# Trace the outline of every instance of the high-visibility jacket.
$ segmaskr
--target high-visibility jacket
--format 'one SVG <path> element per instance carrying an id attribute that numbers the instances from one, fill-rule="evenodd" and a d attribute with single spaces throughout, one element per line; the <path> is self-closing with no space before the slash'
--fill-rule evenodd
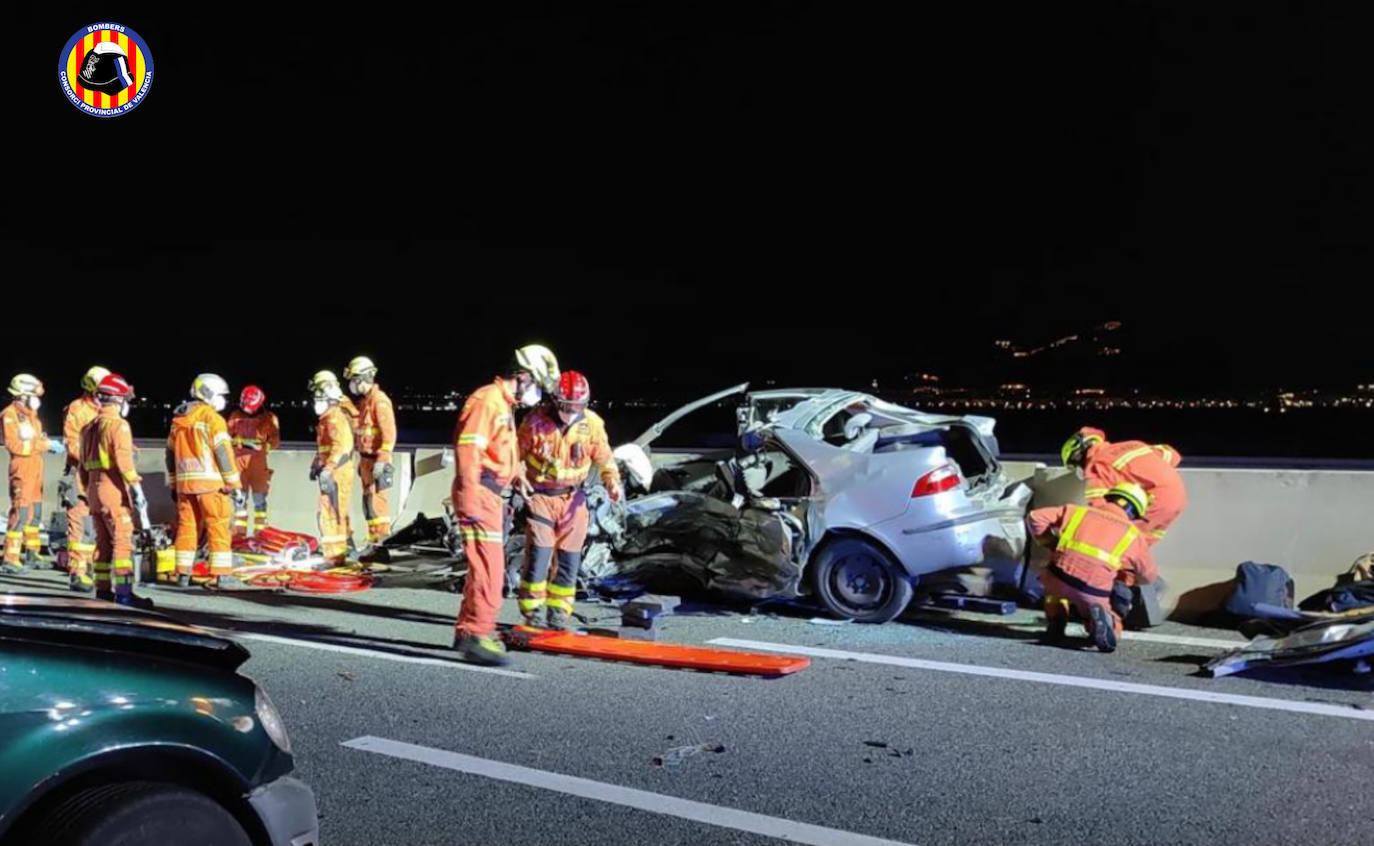
<path id="1" fill-rule="evenodd" d="M 480 486 L 499 494 L 510 484 L 518 468 L 518 447 L 513 414 L 515 398 L 506 386 L 505 380 L 498 377 L 493 383 L 479 388 L 466 400 L 454 431 L 456 465 L 455 488 L 470 495 Z M 462 503 L 455 501 L 455 506 L 463 510 Z"/>
<path id="2" fill-rule="evenodd" d="M 1155 541 L 1162 538 L 1169 527 L 1185 509 L 1187 502 L 1186 490 L 1177 468 L 1182 460 L 1177 450 L 1166 444 L 1150 445 L 1140 441 L 1101 442 L 1090 447 L 1085 457 L 1084 476 L 1086 485 L 1085 497 L 1090 505 L 1099 505 L 1112 487 L 1123 482 L 1132 482 L 1141 486 L 1150 496 L 1149 508 L 1138 523 Z"/>
<path id="3" fill-rule="evenodd" d="M 49 449 L 49 440 L 44 433 L 42 424 L 35 411 L 30 408 L 26 402 L 15 400 L 0 413 L 0 419 L 3 423 L 4 444 L 11 457 L 12 473 L 17 459 L 35 459 L 41 462 L 41 455 Z"/>
<path id="4" fill-rule="evenodd" d="M 1028 531 L 1034 538 L 1054 539 L 1053 556 L 1050 566 L 1063 581 L 1085 593 L 1105 597 L 1110 596 L 1112 585 L 1122 574 L 1131 574 L 1137 582 L 1148 583 L 1157 579 L 1157 568 L 1141 530 L 1131 523 L 1123 509 L 1112 503 L 1096 507 L 1073 505 L 1054 506 L 1033 510 L 1027 517 Z"/>
<path id="5" fill-rule="evenodd" d="M 375 457 L 380 463 L 390 463 L 396 442 L 397 434 L 394 409 L 391 399 L 376 385 L 360 399 L 357 406 L 356 445 L 360 454 L 367 457 Z"/>
<path id="6" fill-rule="evenodd" d="M 540 407 L 526 416 L 519 429 L 518 438 L 520 453 L 528 470 L 527 475 L 532 485 L 539 490 L 574 488 L 582 485 L 594 466 L 598 467 L 604 484 L 610 489 L 620 486 L 620 476 L 609 445 L 604 422 L 594 411 L 587 410 L 571 423 L 565 426 L 554 411 Z"/>
<path id="7" fill-rule="evenodd" d="M 202 494 L 220 491 L 225 488 L 237 489 L 241 487 L 240 476 L 233 457 L 232 442 L 224 418 L 207 403 L 194 399 L 176 409 L 167 443 L 166 462 L 169 476 L 178 494 Z"/>
<path id="8" fill-rule="evenodd" d="M 228 418 L 226 426 L 229 433 L 236 457 L 257 454 L 266 455 L 267 452 L 280 446 L 280 428 L 278 418 L 274 413 L 263 410 L 251 415 L 237 409 Z"/>
<path id="9" fill-rule="evenodd" d="M 81 454 L 82 433 L 85 427 L 100 414 L 101 408 L 99 402 L 88 394 L 83 394 L 68 405 L 64 410 L 63 429 L 63 442 L 67 452 L 66 462 L 68 468 L 79 468 L 81 463 Z"/>
<path id="10" fill-rule="evenodd" d="M 317 426 L 317 461 L 320 467 L 335 470 L 351 461 L 354 448 L 353 430 L 346 412 L 340 404 L 328 409 L 319 419 Z"/>
<path id="11" fill-rule="evenodd" d="M 131 430 L 127 420 L 121 417 L 117 406 L 106 406 L 81 431 L 78 453 L 82 458 L 78 473 L 85 487 L 92 481 L 103 476 L 126 485 L 139 483 L 141 479 L 135 469 L 134 451 Z"/>

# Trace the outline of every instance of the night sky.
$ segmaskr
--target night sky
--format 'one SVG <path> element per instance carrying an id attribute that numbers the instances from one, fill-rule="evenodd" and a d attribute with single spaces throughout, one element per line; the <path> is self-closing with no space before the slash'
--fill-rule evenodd
<path id="1" fill-rule="evenodd" d="M 608 394 L 692 395 L 742 379 L 857 385 L 922 369 L 974 383 L 983 375 L 994 337 L 1033 343 L 1113 318 L 1130 323 L 1143 350 L 1119 385 L 1184 390 L 1297 384 L 1342 385 L 1371 379 L 1368 318 L 1358 307 L 1371 275 L 1369 117 L 1362 24 L 1325 8 L 1302 15 L 1268 4 L 985 4 L 962 12 L 913 6 L 901 17 L 849 4 L 612 4 L 589 11 L 564 5 L 376 6 L 218 6 L 173 11 L 80 4 L 8 13 L 6 233 L 3 373 L 26 369 L 68 384 L 93 360 L 119 368 L 146 392 L 176 394 L 201 369 L 299 395 L 310 372 L 369 351 L 392 384 L 469 390 L 519 342 L 543 340 Z M 66 104 L 53 79 L 58 51 L 73 31 L 112 15 L 148 40 L 157 65 L 149 100 L 128 116 L 101 122 Z"/>

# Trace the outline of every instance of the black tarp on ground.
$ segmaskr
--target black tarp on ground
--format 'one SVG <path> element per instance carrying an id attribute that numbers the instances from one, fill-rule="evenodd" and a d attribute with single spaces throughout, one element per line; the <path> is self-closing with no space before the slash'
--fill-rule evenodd
<path id="1" fill-rule="evenodd" d="M 611 539 L 616 573 L 605 580 L 610 584 L 640 588 L 657 593 L 677 594 L 707 591 L 732 599 L 755 600 L 796 597 L 802 569 L 793 559 L 793 538 L 782 517 L 772 511 L 746 507 L 738 510 L 727 502 L 699 494 L 679 491 L 657 494 L 634 501 L 624 512 L 623 529 Z"/>

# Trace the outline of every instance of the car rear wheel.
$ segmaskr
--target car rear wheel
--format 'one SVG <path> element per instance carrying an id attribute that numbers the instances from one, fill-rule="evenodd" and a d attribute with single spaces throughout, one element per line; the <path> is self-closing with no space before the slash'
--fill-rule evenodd
<path id="1" fill-rule="evenodd" d="M 251 840 L 232 814 L 206 795 L 174 785 L 154 782 L 131 782 L 89 788 L 70 796 L 54 807 L 40 827 L 40 843 L 50 846 L 138 846 L 142 844 L 200 844 L 204 846 L 252 846 Z"/>
<path id="2" fill-rule="evenodd" d="M 813 584 L 816 594 L 824 606 L 835 614 L 860 622 L 882 623 L 898 617 L 911 601 L 914 591 L 912 581 L 893 558 L 877 544 L 860 537 L 840 537 L 831 541 L 819 550 L 811 565 Z"/>

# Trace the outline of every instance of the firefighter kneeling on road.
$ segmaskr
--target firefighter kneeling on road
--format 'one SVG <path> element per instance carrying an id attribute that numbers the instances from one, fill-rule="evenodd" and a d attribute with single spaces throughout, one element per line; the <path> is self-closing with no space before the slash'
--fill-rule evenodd
<path id="1" fill-rule="evenodd" d="M 1041 578 L 1045 591 L 1044 604 L 1047 621 L 1046 640 L 1055 641 L 1063 637 L 1071 609 L 1082 618 L 1096 646 L 1105 653 L 1115 650 L 1124 624 L 1111 605 L 1113 583 L 1123 574 L 1131 574 L 1138 583 L 1153 583 L 1158 573 L 1143 533 L 1133 524 L 1148 510 L 1149 498 L 1141 486 L 1129 482 L 1116 485 L 1107 492 L 1100 506 L 1065 505 L 1036 509 L 1026 517 L 1031 537 L 1054 550 L 1052 560 Z"/>
<path id="2" fill-rule="evenodd" d="M 317 416 L 317 454 L 311 468 L 310 479 L 319 485 L 318 521 L 322 556 L 333 564 L 343 564 L 347 558 L 349 538 L 347 516 L 355 472 L 353 460 L 354 440 L 349 419 L 341 406 L 343 395 L 337 378 L 331 371 L 318 371 L 310 382 L 314 411 Z"/>
<path id="3" fill-rule="evenodd" d="M 520 425 L 518 439 L 525 479 L 530 488 L 524 567 L 518 593 L 520 610 L 527 625 L 539 627 L 542 607 L 547 605 L 548 628 L 559 630 L 568 629 L 574 608 L 576 584 L 589 521 L 583 484 L 594 465 L 598 467 L 611 501 L 620 502 L 624 492 L 602 418 L 587 408 L 591 392 L 585 376 L 573 370 L 561 374 L 558 396 L 554 397 L 555 411 L 545 405 L 532 411 Z M 550 575 L 550 566 L 556 555 L 557 567 Z"/>

